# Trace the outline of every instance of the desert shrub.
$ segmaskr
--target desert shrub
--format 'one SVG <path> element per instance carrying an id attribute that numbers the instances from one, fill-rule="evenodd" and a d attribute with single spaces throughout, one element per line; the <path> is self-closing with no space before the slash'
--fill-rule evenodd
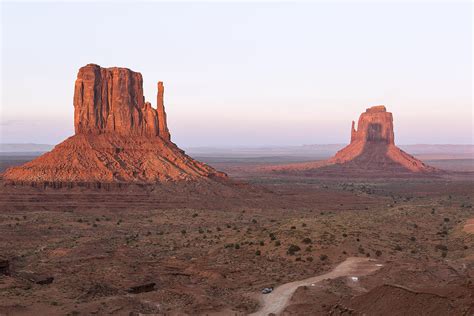
<path id="1" fill-rule="evenodd" d="M 362 254 L 366 253 L 365 252 L 365 249 L 361 246 L 358 247 L 358 252 Z"/>
<path id="2" fill-rule="evenodd" d="M 444 218 L 444 222 L 449 222 L 451 220 L 448 218 Z"/>
<path id="3" fill-rule="evenodd" d="M 447 251 L 442 251 L 441 257 L 442 256 L 444 259 L 447 255 Z"/>
<path id="4" fill-rule="evenodd" d="M 277 239 L 276 238 L 276 237 L 274 233 L 270 233 L 269 236 L 272 241 Z"/>
<path id="5" fill-rule="evenodd" d="M 298 257 L 294 260 L 297 261 L 301 261 L 302 260 L 301 257 Z"/>
<path id="6" fill-rule="evenodd" d="M 259 245 L 262 246 L 264 246 L 265 242 L 264 244 L 264 241 L 259 241 Z"/>
<path id="7" fill-rule="evenodd" d="M 295 226 L 291 226 L 290 229 L 295 230 L 297 228 Z"/>
<path id="8" fill-rule="evenodd" d="M 240 249 L 240 246 L 237 242 L 235 245 L 235 249 Z"/>
<path id="9" fill-rule="evenodd" d="M 275 241 L 275 246 L 280 246 L 281 244 L 282 243 L 278 240 Z"/>
<path id="10" fill-rule="evenodd" d="M 400 245 L 396 245 L 394 249 L 394 250 L 398 251 L 402 251 L 402 247 Z"/>
<path id="11" fill-rule="evenodd" d="M 199 228 L 198 232 L 201 234 L 205 233 L 203 232 L 205 231 L 201 228 Z"/>
<path id="12" fill-rule="evenodd" d="M 255 253 L 256 256 L 260 256 L 261 255 L 261 251 L 259 250 L 258 249 Z"/>
<path id="13" fill-rule="evenodd" d="M 181 234 L 185 235 L 186 234 L 186 230 L 184 229 L 182 229 L 181 232 Z"/>
<path id="14" fill-rule="evenodd" d="M 257 220 L 256 219 L 252 219 L 252 223 L 255 224 L 257 223 Z"/>
<path id="15" fill-rule="evenodd" d="M 230 224 L 226 224 L 227 229 L 228 228 L 231 228 L 231 225 Z"/>
<path id="16" fill-rule="evenodd" d="M 292 255 L 293 255 L 297 252 L 301 250 L 301 248 L 299 246 L 295 245 L 291 244 L 293 245 L 290 245 L 287 251 L 287 254 Z"/>
<path id="17" fill-rule="evenodd" d="M 307 224 L 306 223 L 302 223 L 302 227 L 307 227 Z"/>
<path id="18" fill-rule="evenodd" d="M 311 262 L 313 261 L 313 257 L 308 257 L 307 256 L 306 261 Z"/>
<path id="19" fill-rule="evenodd" d="M 321 262 L 322 261 L 326 261 L 328 258 L 328 256 L 324 254 L 321 254 L 320 257 Z"/>
<path id="20" fill-rule="evenodd" d="M 312 242 L 313 241 L 309 238 L 307 237 L 303 239 L 302 242 L 306 244 L 311 244 Z"/>
<path id="21" fill-rule="evenodd" d="M 435 248 L 436 250 L 447 251 L 448 249 L 446 245 L 439 244 L 435 246 Z"/>
<path id="22" fill-rule="evenodd" d="M 410 236 L 410 240 L 414 242 L 415 240 L 416 242 L 416 237 L 412 236 L 411 238 Z"/>
<path id="23" fill-rule="evenodd" d="M 312 250 L 312 246 L 307 246 L 305 249 L 306 252 L 311 252 Z"/>
<path id="24" fill-rule="evenodd" d="M 193 219 L 194 218 L 198 217 L 198 213 L 193 213 L 195 214 L 192 214 Z"/>
<path id="25" fill-rule="evenodd" d="M 343 237 L 347 237 L 348 235 L 345 233 L 342 234 Z"/>
<path id="26" fill-rule="evenodd" d="M 380 257 L 382 255 L 382 251 L 378 250 L 377 249 L 375 253 L 377 257 Z"/>

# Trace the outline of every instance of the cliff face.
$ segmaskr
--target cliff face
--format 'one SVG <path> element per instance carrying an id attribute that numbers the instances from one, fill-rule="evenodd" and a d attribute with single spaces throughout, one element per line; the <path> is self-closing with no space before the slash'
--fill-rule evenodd
<path id="1" fill-rule="evenodd" d="M 358 125 L 358 130 L 355 130 L 354 122 L 352 123 L 351 142 L 357 141 L 368 142 L 377 142 L 389 144 L 394 144 L 393 119 L 392 113 L 386 111 L 385 106 L 373 106 L 375 107 L 368 108 L 365 113 L 362 113 L 359 118 Z"/>
<path id="2" fill-rule="evenodd" d="M 141 74 L 125 68 L 102 68 L 98 65 L 90 64 L 79 69 L 74 89 L 74 117 L 75 135 L 56 146 L 53 150 L 22 166 L 7 169 L 3 176 L 5 180 L 16 183 L 29 184 L 37 184 L 46 183 L 55 187 L 68 186 L 75 183 L 151 183 L 184 180 L 201 180 L 209 178 L 226 178 L 226 175 L 188 156 L 172 142 L 167 125 L 163 99 L 164 91 L 163 83 L 158 81 L 157 109 L 153 108 L 149 102 L 145 102 L 143 94 L 143 80 Z"/>
<path id="3" fill-rule="evenodd" d="M 141 74 L 125 68 L 103 68 L 97 65 L 90 64 L 79 69 L 74 91 L 74 106 L 75 110 L 74 121 L 76 134 L 83 133 L 93 134 L 110 133 L 110 132 L 125 135 L 163 136 L 167 141 L 171 139 L 166 124 L 166 115 L 164 111 L 163 96 L 163 82 L 158 83 L 158 110 L 153 108 L 150 103 L 146 102 L 143 93 L 143 80 Z"/>

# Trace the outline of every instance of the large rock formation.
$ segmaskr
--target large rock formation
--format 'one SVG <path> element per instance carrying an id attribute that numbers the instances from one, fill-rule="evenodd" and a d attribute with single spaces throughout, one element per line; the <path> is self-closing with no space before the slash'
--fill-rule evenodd
<path id="1" fill-rule="evenodd" d="M 75 83 L 74 102 L 75 112 L 74 117 L 75 133 L 100 134 L 110 132 L 123 135 L 138 135 L 155 136 L 165 134 L 163 139 L 169 140 L 169 134 L 167 130 L 163 99 L 163 82 L 158 82 L 158 95 L 157 110 L 151 107 L 150 103 L 145 101 L 143 94 L 143 80 L 141 74 L 125 68 L 102 68 L 98 65 L 90 64 L 80 69 Z"/>
<path id="2" fill-rule="evenodd" d="M 4 173 L 4 179 L 14 183 L 49 183 L 56 186 L 61 186 L 65 183 L 151 183 L 164 181 L 193 180 L 209 178 L 226 178 L 225 174 L 217 171 L 205 164 L 197 161 L 188 156 L 172 142 L 167 125 L 163 99 L 164 89 L 162 81 L 158 83 L 157 109 L 153 108 L 150 103 L 145 101 L 143 94 L 143 80 L 141 74 L 125 68 L 104 68 L 90 63 L 80 69 L 75 83 L 74 102 L 74 117 L 75 135 L 56 146 L 53 150 L 22 166 L 10 168 Z"/>
<path id="3" fill-rule="evenodd" d="M 351 137 L 351 143 L 341 150 L 337 152 L 335 156 L 329 160 L 329 163 L 334 163 L 338 164 L 351 163 L 358 168 L 376 170 L 384 170 L 388 171 L 396 169 L 407 170 L 413 172 L 430 172 L 435 169 L 429 166 L 398 148 L 395 144 L 394 138 L 393 119 L 392 113 L 386 111 L 385 106 L 380 105 L 366 109 L 366 112 L 361 114 L 358 121 L 357 130 L 355 128 L 355 121 L 352 122 Z"/>
<path id="4" fill-rule="evenodd" d="M 351 141 L 349 145 L 337 152 L 335 156 L 326 161 L 309 162 L 305 163 L 274 167 L 271 170 L 284 172 L 299 171 L 309 174 L 334 175 L 341 176 L 366 175 L 371 176 L 397 176 L 409 174 L 432 173 L 435 169 L 425 164 L 421 161 L 403 151 L 396 146 L 394 141 L 393 118 L 392 113 L 386 111 L 385 106 L 381 105 L 366 109 L 366 111 L 360 115 L 356 129 L 354 120 L 352 123 L 351 134 Z"/>

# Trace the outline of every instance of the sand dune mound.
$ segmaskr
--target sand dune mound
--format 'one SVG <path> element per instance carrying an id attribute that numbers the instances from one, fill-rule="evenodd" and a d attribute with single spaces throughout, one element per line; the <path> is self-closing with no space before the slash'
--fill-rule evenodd
<path id="1" fill-rule="evenodd" d="M 102 68 L 96 65 L 90 64 L 80 69 L 75 85 L 74 103 L 75 111 L 75 128 L 76 134 L 58 145 L 51 151 L 24 165 L 7 169 L 3 176 L 5 180 L 15 183 L 48 183 L 57 186 L 67 183 L 147 183 L 187 180 L 202 180 L 212 178 L 226 178 L 225 174 L 189 157 L 171 141 L 166 121 L 163 99 L 163 83 L 158 83 L 157 109 L 152 108 L 150 103 L 146 102 L 143 93 L 141 74 L 137 73 L 125 68 Z"/>

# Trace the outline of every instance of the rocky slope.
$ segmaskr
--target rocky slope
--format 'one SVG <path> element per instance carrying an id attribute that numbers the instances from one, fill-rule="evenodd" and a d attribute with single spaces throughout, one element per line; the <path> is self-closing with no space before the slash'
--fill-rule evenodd
<path id="1" fill-rule="evenodd" d="M 141 74 L 125 68 L 103 68 L 97 65 L 89 64 L 79 70 L 75 85 L 74 100 L 74 115 L 75 135 L 58 145 L 51 151 L 24 165 L 7 169 L 3 176 L 5 180 L 15 183 L 41 183 L 56 186 L 78 183 L 149 183 L 182 180 L 195 180 L 211 178 L 226 178 L 225 174 L 217 171 L 205 164 L 195 160 L 188 156 L 172 142 L 167 125 L 163 99 L 164 89 L 162 82 L 158 82 L 157 109 L 153 108 L 150 103 L 145 101 L 143 94 L 143 82 Z"/>

